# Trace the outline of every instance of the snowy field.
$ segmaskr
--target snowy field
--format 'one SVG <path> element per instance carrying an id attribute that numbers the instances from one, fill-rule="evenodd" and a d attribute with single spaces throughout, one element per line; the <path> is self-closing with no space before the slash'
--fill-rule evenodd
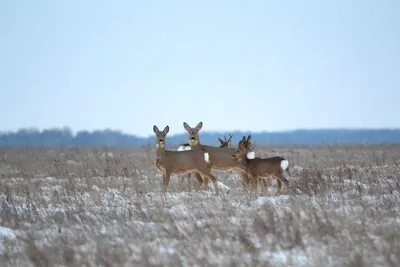
<path id="1" fill-rule="evenodd" d="M 290 162 L 291 176 L 285 175 L 297 189 L 276 194 L 276 184 L 274 180 L 267 192 L 256 194 L 243 189 L 235 172 L 216 173 L 219 181 L 224 185 L 219 196 L 215 196 L 212 189 L 194 192 L 195 178 L 180 185 L 177 177 L 173 176 L 166 194 L 161 191 L 161 177 L 154 165 L 154 149 L 28 149 L 0 149 L 0 266 L 319 266 L 398 266 L 400 259 L 400 146 L 365 147 L 309 147 L 287 148 L 256 148 L 256 155 L 284 155 Z"/>

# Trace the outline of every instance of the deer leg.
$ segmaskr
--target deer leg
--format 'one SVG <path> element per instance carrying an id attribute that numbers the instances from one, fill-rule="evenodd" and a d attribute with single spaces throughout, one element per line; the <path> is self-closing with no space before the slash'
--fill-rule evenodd
<path id="1" fill-rule="evenodd" d="M 238 173 L 241 176 L 242 180 L 242 184 L 243 188 L 245 188 L 249 186 L 249 176 L 245 171 L 239 170 Z"/>
<path id="2" fill-rule="evenodd" d="M 259 181 L 258 177 L 254 178 L 253 179 L 253 191 L 254 189 L 257 195 L 259 191 Z"/>
<path id="3" fill-rule="evenodd" d="M 214 175 L 209 172 L 210 173 L 203 173 L 203 174 L 205 178 L 204 180 L 207 180 L 207 183 L 209 179 L 211 179 L 214 185 L 216 194 L 217 196 L 219 193 L 219 191 L 217 179 Z"/>
<path id="4" fill-rule="evenodd" d="M 267 189 L 269 186 L 269 181 L 266 179 L 263 180 L 263 181 L 265 189 Z"/>
<path id="5" fill-rule="evenodd" d="M 280 194 L 281 192 L 282 183 L 280 179 L 278 177 L 277 182 L 277 193 Z"/>
<path id="6" fill-rule="evenodd" d="M 252 191 L 256 191 L 254 192 L 258 193 L 258 182 L 259 178 L 258 180 L 259 177 L 257 176 L 253 176 L 253 174 L 250 178 L 251 187 Z"/>
<path id="7" fill-rule="evenodd" d="M 168 185 L 170 180 L 170 174 L 169 172 L 165 172 L 163 176 L 163 191 L 166 192 L 167 190 Z"/>
<path id="8" fill-rule="evenodd" d="M 245 186 L 251 191 L 253 190 L 254 185 L 253 181 L 253 177 L 251 175 L 247 175 L 245 182 Z"/>
<path id="9" fill-rule="evenodd" d="M 269 186 L 269 180 L 265 178 L 260 178 L 262 179 L 263 191 L 266 195 L 267 191 L 267 190 Z"/>
<path id="10" fill-rule="evenodd" d="M 242 180 L 242 185 L 244 188 L 247 184 L 247 178 L 244 173 L 240 172 L 239 173 L 239 174 Z"/>
<path id="11" fill-rule="evenodd" d="M 289 187 L 289 181 L 283 176 L 283 172 L 280 172 L 279 176 L 278 177 L 279 180 L 285 184 L 285 186 Z"/>
<path id="12" fill-rule="evenodd" d="M 166 179 L 166 174 L 163 170 L 162 175 L 162 183 L 164 186 Z"/>
<path id="13" fill-rule="evenodd" d="M 264 179 L 261 177 L 257 177 L 257 194 L 261 193 L 262 194 L 264 190 L 263 190 L 265 187 L 265 179 Z"/>
<path id="14" fill-rule="evenodd" d="M 202 187 L 204 179 L 202 177 L 199 172 L 194 172 L 194 176 L 195 176 L 198 182 L 198 186 L 196 187 L 196 191 L 197 191 Z"/>
<path id="15" fill-rule="evenodd" d="M 188 174 L 182 175 L 181 178 L 180 184 L 183 185 L 185 178 L 186 176 L 186 180 L 189 180 L 191 175 L 189 172 Z"/>
<path id="16" fill-rule="evenodd" d="M 201 170 L 200 173 L 201 173 L 203 177 L 202 181 L 202 185 L 206 188 L 208 188 L 208 184 L 211 177 L 212 176 L 206 175 L 209 174 L 211 175 L 211 169 L 208 164 L 207 167 L 205 170 Z M 199 178 L 198 181 L 200 182 Z M 214 175 L 213 177 L 215 177 Z"/>
<path id="17" fill-rule="evenodd" d="M 191 173 L 188 173 L 186 176 L 187 181 L 190 182 L 191 177 Z"/>
<path id="18" fill-rule="evenodd" d="M 286 170 L 286 171 L 290 177 L 292 176 L 291 171 L 290 173 L 289 166 Z"/>
<path id="19" fill-rule="evenodd" d="M 280 193 L 282 185 L 282 181 L 285 185 L 285 186 L 289 188 L 289 181 L 283 176 L 283 172 L 281 171 L 277 176 L 278 192 L 279 193 Z"/>
<path id="20" fill-rule="evenodd" d="M 250 192 L 254 193 L 255 192 L 257 191 L 257 182 L 255 178 L 254 177 L 250 177 L 249 180 L 249 186 Z"/>

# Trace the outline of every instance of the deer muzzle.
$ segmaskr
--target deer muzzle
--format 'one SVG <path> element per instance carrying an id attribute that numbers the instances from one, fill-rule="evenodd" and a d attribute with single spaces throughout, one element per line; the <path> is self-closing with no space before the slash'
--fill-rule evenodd
<path id="1" fill-rule="evenodd" d="M 195 145 L 199 142 L 197 141 L 193 138 L 192 137 L 189 141 L 190 145 L 193 146 L 191 145 Z"/>

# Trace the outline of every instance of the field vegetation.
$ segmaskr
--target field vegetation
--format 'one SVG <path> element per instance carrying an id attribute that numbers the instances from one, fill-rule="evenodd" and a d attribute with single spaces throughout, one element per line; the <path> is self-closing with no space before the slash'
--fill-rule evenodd
<path id="1" fill-rule="evenodd" d="M 317 266 L 398 266 L 400 261 L 400 146 L 391 145 L 372 146 L 340 146 L 256 147 L 257 156 L 284 156 L 289 160 L 291 176 L 285 175 L 295 187 L 293 191 L 283 187 L 282 194 L 276 195 L 276 181 L 271 182 L 269 190 L 257 193 L 244 189 L 237 174 L 233 172 L 215 172 L 220 183 L 221 193 L 216 197 L 210 184 L 210 190 L 194 190 L 197 181 L 193 178 L 180 184 L 177 176 L 172 177 L 167 193 L 162 193 L 161 176 L 155 166 L 155 148 L 122 149 L 101 147 L 93 148 L 0 148 L 0 266 L 9 266 Z"/>

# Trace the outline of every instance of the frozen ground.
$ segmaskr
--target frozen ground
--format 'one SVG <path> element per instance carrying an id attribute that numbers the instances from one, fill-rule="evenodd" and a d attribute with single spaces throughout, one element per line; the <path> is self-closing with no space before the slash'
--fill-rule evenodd
<path id="1" fill-rule="evenodd" d="M 226 185 L 216 197 L 211 190 L 194 191 L 195 181 L 190 181 L 181 186 L 175 176 L 171 182 L 166 195 L 161 192 L 160 175 L 153 165 L 154 150 L 116 150 L 94 149 L 0 150 L 0 266 L 261 266 L 397 266 L 400 261 L 400 200 L 400 147 L 367 147 L 363 148 L 336 147 L 332 148 L 291 148 L 259 149 L 258 154 L 285 155 L 291 163 L 291 176 L 287 176 L 297 188 L 275 196 L 275 184 L 263 195 L 244 191 L 235 173 L 217 173 L 220 182 Z"/>

